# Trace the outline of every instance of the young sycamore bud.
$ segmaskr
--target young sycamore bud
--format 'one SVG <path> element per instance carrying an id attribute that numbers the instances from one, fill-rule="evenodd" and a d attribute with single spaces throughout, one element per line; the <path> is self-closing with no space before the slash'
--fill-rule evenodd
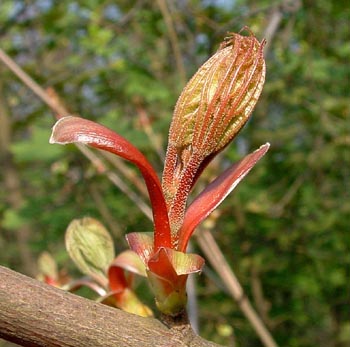
<path id="1" fill-rule="evenodd" d="M 252 34 L 247 36 L 231 33 L 220 46 L 218 51 L 201 67 L 188 83 L 177 101 L 169 133 L 169 140 L 163 178 L 163 189 L 170 214 L 169 214 L 173 232 L 181 224 L 188 194 L 199 175 L 214 156 L 226 146 L 227 146 L 247 121 L 261 93 L 265 77 L 265 65 L 263 55 L 264 40 L 261 44 Z"/>

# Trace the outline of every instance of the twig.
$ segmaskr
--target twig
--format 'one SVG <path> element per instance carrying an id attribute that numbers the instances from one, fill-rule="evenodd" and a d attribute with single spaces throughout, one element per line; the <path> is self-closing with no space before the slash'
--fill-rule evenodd
<path id="1" fill-rule="evenodd" d="M 136 187 L 139 192 L 141 192 L 144 197 L 148 198 L 148 194 L 147 189 L 144 183 L 140 177 L 140 176 L 135 173 L 135 171 L 128 167 L 124 160 L 116 156 L 115 155 L 105 151 L 100 151 L 100 154 L 106 158 L 113 166 L 115 168 L 125 177 L 132 183 L 134 187 Z"/>
<path id="2" fill-rule="evenodd" d="M 271 305 L 269 301 L 265 298 L 262 284 L 257 266 L 252 265 L 251 270 L 251 281 L 252 295 L 255 305 L 260 316 L 269 328 L 271 329 L 276 326 L 275 322 L 269 317 L 269 313 Z"/>
<path id="3" fill-rule="evenodd" d="M 264 37 L 267 42 L 265 46 L 264 51 L 265 56 L 266 56 L 275 35 L 280 25 L 283 18 L 284 13 L 295 13 L 300 9 L 301 5 L 301 0 L 284 0 L 280 3 L 275 5 L 270 16 L 268 21 L 268 25 L 264 32 Z"/>
<path id="4" fill-rule="evenodd" d="M 151 220 L 153 219 L 152 209 L 136 194 L 131 190 L 119 176 L 116 172 L 109 171 L 107 167 L 104 163 L 94 151 L 89 148 L 85 146 L 80 144 L 76 144 L 77 148 L 88 158 L 95 167 L 100 174 L 105 174 L 108 179 L 116 186 L 135 203 L 142 212 Z M 101 153 L 103 151 L 98 151 Z"/>
<path id="5" fill-rule="evenodd" d="M 148 204 L 143 201 L 137 194 L 130 189 L 118 175 L 113 172 L 106 172 L 106 175 L 109 179 L 112 182 L 128 196 L 148 218 L 148 219 L 153 220 L 153 216 L 152 211 Z"/>
<path id="6" fill-rule="evenodd" d="M 180 77 L 182 84 L 185 84 L 186 80 L 186 74 L 180 48 L 178 39 L 174 26 L 168 7 L 166 3 L 166 0 L 157 0 L 158 5 L 162 14 L 169 33 L 169 37 L 172 48 L 174 53 L 175 61 Z"/>
<path id="7" fill-rule="evenodd" d="M 283 17 L 283 14 L 280 5 L 276 6 L 275 6 L 269 18 L 268 25 L 265 30 L 263 35 L 266 40 L 266 44 L 264 50 L 264 55 L 266 56 L 270 46 L 273 38 L 278 28 Z"/>
<path id="8" fill-rule="evenodd" d="M 277 218 L 281 217 L 284 212 L 285 209 L 291 201 L 303 183 L 305 179 L 304 175 L 299 175 L 295 180 L 290 186 L 289 188 L 280 200 L 269 209 L 269 212 L 272 217 Z"/>
<path id="9" fill-rule="evenodd" d="M 136 109 L 138 113 L 140 119 L 141 125 L 149 140 L 158 156 L 163 163 L 165 156 L 165 155 L 164 151 L 161 145 L 161 141 L 159 141 L 159 138 L 156 133 L 155 133 L 150 121 L 149 117 L 143 106 L 139 104 L 136 104 Z"/>
<path id="10" fill-rule="evenodd" d="M 27 74 L 0 48 L 0 59 L 17 77 L 45 103 L 60 116 L 68 116 L 69 112 L 63 107 L 59 104 L 56 103 L 54 99 L 49 96 L 47 92 L 40 86 Z"/>
<path id="11" fill-rule="evenodd" d="M 121 229 L 118 222 L 113 217 L 109 208 L 105 202 L 99 189 L 96 184 L 92 183 L 93 184 L 90 184 L 88 188 L 93 199 L 101 215 L 106 222 L 108 226 L 112 233 L 112 235 L 118 239 L 118 244 L 121 240 L 121 242 L 125 241 L 122 230 Z"/>
<path id="12" fill-rule="evenodd" d="M 215 240 L 208 229 L 201 229 L 197 234 L 197 240 L 202 250 L 225 284 L 233 298 L 235 299 L 238 305 L 247 318 L 265 346 L 268 347 L 277 347 L 277 345 L 273 338 L 258 315 L 253 308 L 243 290 L 243 289 L 234 273 L 229 266 Z"/>

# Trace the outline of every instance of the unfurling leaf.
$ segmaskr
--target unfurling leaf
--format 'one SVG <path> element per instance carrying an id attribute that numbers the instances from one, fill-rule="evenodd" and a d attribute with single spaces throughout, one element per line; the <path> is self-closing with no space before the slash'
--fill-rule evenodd
<path id="1" fill-rule="evenodd" d="M 253 35 L 247 36 L 232 33 L 221 45 L 218 51 L 204 64 L 200 68 L 185 87 L 177 102 L 169 133 L 169 139 L 166 160 L 163 175 L 163 189 L 167 204 L 173 233 L 177 231 L 181 225 L 188 195 L 201 172 L 217 153 L 227 146 L 248 120 L 261 93 L 265 78 L 265 64 L 263 54 L 264 40 L 261 44 Z"/>
<path id="2" fill-rule="evenodd" d="M 85 218 L 73 220 L 69 225 L 66 232 L 65 240 L 68 253 L 76 265 L 83 273 L 92 277 L 103 286 L 107 288 L 108 281 L 106 276 L 107 270 L 114 257 L 114 250 L 113 241 L 110 235 L 103 225 L 98 221 L 92 218 L 87 217 Z"/>
<path id="3" fill-rule="evenodd" d="M 109 297 L 114 297 L 114 305 L 125 311 L 146 317 L 153 315 L 152 310 L 142 303 L 132 289 L 134 277 L 135 274 L 146 277 L 147 275 L 145 266 L 140 257 L 134 252 L 130 250 L 126 250 L 117 256 L 110 265 L 108 270 L 109 286 L 111 290 Z"/>
<path id="4" fill-rule="evenodd" d="M 265 155 L 271 145 L 267 143 L 259 148 L 231 166 L 207 186 L 196 198 L 191 204 L 186 211 L 184 221 L 179 233 L 179 251 L 186 251 L 187 245 L 190 237 L 198 225 L 216 208 L 250 171 L 261 158 Z"/>
<path id="5" fill-rule="evenodd" d="M 125 250 L 116 257 L 109 266 L 109 271 L 110 271 L 112 267 L 117 267 L 127 271 L 134 274 L 145 277 L 147 276 L 145 266 L 138 254 L 131 250 Z"/>
<path id="6" fill-rule="evenodd" d="M 54 125 L 50 139 L 50 143 L 65 144 L 75 143 L 80 144 L 84 144 L 113 153 L 131 162 L 137 166 L 144 178 L 149 194 L 152 206 L 154 225 L 156 231 L 154 240 L 156 249 L 162 246 L 171 247 L 171 239 L 169 223 L 166 204 L 164 199 L 160 182 L 155 170 L 141 152 L 127 140 L 118 134 L 106 127 L 97 123 L 78 117 L 67 116 L 62 118 Z"/>

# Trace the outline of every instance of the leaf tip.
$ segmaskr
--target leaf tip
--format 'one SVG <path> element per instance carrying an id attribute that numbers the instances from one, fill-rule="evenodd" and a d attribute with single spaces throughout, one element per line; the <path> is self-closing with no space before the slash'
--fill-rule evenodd
<path id="1" fill-rule="evenodd" d="M 263 151 L 264 153 L 264 154 L 268 151 L 271 145 L 269 142 L 266 142 L 266 143 L 260 146 L 256 151 L 260 151 L 258 152 Z"/>
<path id="2" fill-rule="evenodd" d="M 49 141 L 50 144 L 61 144 L 63 145 L 71 142 L 65 141 L 60 140 L 60 134 L 62 131 L 63 123 L 68 120 L 74 117 L 71 116 L 66 116 L 68 117 L 63 117 L 61 118 L 53 125 L 51 135 Z"/>

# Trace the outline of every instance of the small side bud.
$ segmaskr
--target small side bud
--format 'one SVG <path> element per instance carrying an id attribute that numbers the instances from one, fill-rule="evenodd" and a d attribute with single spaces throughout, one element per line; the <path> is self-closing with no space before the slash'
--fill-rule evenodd
<path id="1" fill-rule="evenodd" d="M 109 233 L 100 222 L 92 218 L 87 217 L 85 218 L 73 220 L 68 226 L 65 237 L 66 248 L 71 258 L 82 273 L 90 276 L 103 286 L 108 287 L 108 281 L 106 276 L 107 270 L 114 257 L 114 248 L 113 241 Z"/>

